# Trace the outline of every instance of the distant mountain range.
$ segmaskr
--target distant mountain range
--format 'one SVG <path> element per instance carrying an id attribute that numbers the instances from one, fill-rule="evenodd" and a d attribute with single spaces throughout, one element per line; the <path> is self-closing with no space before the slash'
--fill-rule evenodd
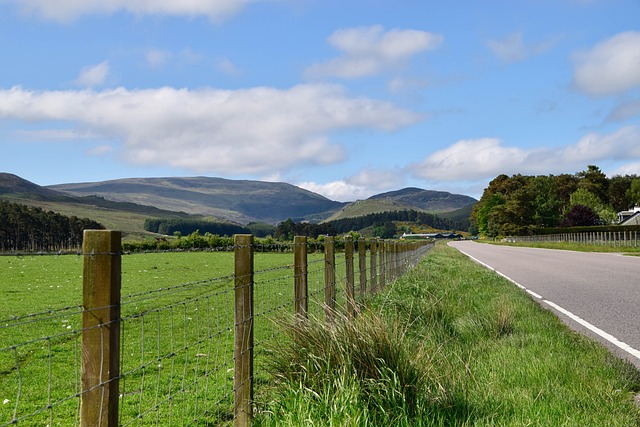
<path id="1" fill-rule="evenodd" d="M 0 198 L 34 205 L 67 214 L 80 210 L 82 215 L 91 218 L 90 213 L 92 209 L 110 226 L 109 221 L 117 222 L 116 227 L 126 219 L 135 218 L 136 223 L 147 217 L 180 217 L 195 215 L 244 224 L 251 222 L 277 223 L 287 219 L 318 221 L 358 216 L 379 212 L 411 209 L 433 213 L 450 213 L 462 209 L 463 216 L 477 200 L 468 196 L 453 194 L 446 192 L 409 188 L 376 195 L 368 199 L 349 203 L 341 203 L 290 184 L 245 180 L 233 180 L 209 177 L 167 178 L 134 178 L 95 182 L 62 184 L 43 187 L 8 173 L 0 173 Z"/>

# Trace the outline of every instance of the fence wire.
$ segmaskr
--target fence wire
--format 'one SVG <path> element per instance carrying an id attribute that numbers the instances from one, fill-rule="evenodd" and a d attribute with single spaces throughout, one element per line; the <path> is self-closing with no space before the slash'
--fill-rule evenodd
<path id="1" fill-rule="evenodd" d="M 123 426 L 224 425 L 232 422 L 234 414 L 234 285 L 233 264 L 226 257 L 227 275 L 123 294 L 120 304 L 119 374 L 88 389 L 82 383 L 82 335 L 89 330 L 82 328 L 83 305 L 72 305 L 25 315 L 8 316 L 0 322 L 0 426 L 19 425 L 33 426 L 80 425 L 81 399 L 84 394 L 95 392 L 104 393 L 110 381 L 119 381 L 119 400 L 118 423 Z M 373 277 L 378 289 L 391 278 L 419 260 L 430 247 L 424 246 L 414 251 L 402 253 L 395 259 L 367 250 L 361 264 L 358 251 L 348 260 L 343 251 L 335 254 L 335 282 L 327 288 L 326 274 L 330 273 L 321 248 L 309 249 L 306 267 L 308 316 L 325 319 L 327 295 L 334 295 L 337 313 L 347 311 L 347 283 L 352 284 L 355 299 L 360 303 L 373 292 Z M 291 315 L 295 308 L 293 283 L 295 275 L 292 259 L 293 245 L 278 245 L 276 253 L 273 248 L 255 246 L 254 297 L 254 351 L 255 369 L 252 379 L 259 393 L 269 382 L 266 367 L 272 349 L 282 338 L 275 321 L 280 316 Z M 111 324 L 100 324 L 97 328 L 102 348 Z"/>

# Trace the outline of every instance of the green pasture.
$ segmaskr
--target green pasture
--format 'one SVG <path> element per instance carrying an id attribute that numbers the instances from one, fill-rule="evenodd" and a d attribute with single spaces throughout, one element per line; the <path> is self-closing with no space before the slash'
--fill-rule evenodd
<path id="1" fill-rule="evenodd" d="M 630 363 L 614 357 L 602 346 L 571 330 L 556 317 L 507 280 L 473 262 L 455 249 L 439 244 L 417 266 L 376 296 L 354 322 L 342 322 L 329 326 L 321 322 L 301 323 L 294 320 L 282 321 L 284 334 L 289 338 L 273 350 L 271 370 L 275 385 L 268 401 L 260 403 L 254 426 L 404 426 L 446 426 L 627 427 L 640 425 L 640 411 L 637 403 L 640 390 L 640 372 Z"/>
<path id="2" fill-rule="evenodd" d="M 232 252 L 187 252 L 123 255 L 122 259 L 121 390 L 121 425 L 150 425 L 187 424 L 196 419 L 204 419 L 212 425 L 229 420 L 232 414 L 233 376 L 233 275 L 234 256 Z M 73 425 L 77 420 L 81 345 L 82 256 L 65 255 L 61 256 L 0 256 L 0 288 L 4 297 L 0 306 L 0 425 L 8 425 L 16 413 L 20 425 Z M 264 344 L 277 333 L 271 319 L 279 313 L 293 311 L 293 254 L 259 253 L 255 254 L 255 307 L 256 373 L 258 385 L 268 380 L 258 372 L 264 357 Z M 309 292 L 311 300 L 323 301 L 324 293 L 324 259 L 322 254 L 309 254 Z M 320 305 L 309 302 L 310 314 L 319 317 L 323 315 Z M 338 256 L 338 281 L 345 275 Z"/>

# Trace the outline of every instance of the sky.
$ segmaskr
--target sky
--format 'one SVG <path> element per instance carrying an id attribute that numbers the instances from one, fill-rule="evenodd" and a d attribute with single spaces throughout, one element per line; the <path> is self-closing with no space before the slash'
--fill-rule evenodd
<path id="1" fill-rule="evenodd" d="M 122 178 L 203 176 L 287 182 L 339 201 L 351 201 L 410 186 L 480 197 L 489 182 L 499 174 L 543 175 L 579 172 L 594 164 L 608 175 L 640 174 L 640 0 L 167 0 L 0 0 L 0 172 L 9 172 L 40 185 L 99 181 Z"/>

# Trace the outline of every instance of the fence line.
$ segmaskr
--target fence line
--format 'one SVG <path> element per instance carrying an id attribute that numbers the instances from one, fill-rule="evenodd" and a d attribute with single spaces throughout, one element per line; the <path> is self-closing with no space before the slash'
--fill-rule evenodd
<path id="1" fill-rule="evenodd" d="M 506 237 L 506 242 L 564 242 L 604 246 L 625 247 L 638 247 L 638 231 L 597 231 L 595 232 L 567 233 L 563 233 L 544 235 L 520 236 L 510 236 Z"/>
<path id="2" fill-rule="evenodd" d="M 83 305 L 7 319 L 0 326 L 0 379 L 3 391 L 0 397 L 0 426 L 56 424 L 90 426 L 196 424 L 202 419 L 242 426 L 249 426 L 254 410 L 255 379 L 265 373 L 253 370 L 265 357 L 264 344 L 277 333 L 270 319 L 282 310 L 296 313 L 302 318 L 313 315 L 332 321 L 335 312 L 342 311 L 350 317 L 356 316 L 362 300 L 397 278 L 418 261 L 431 246 L 416 242 L 399 242 L 345 238 L 344 251 L 336 263 L 336 242 L 332 236 L 325 239 L 323 255 L 311 255 L 305 237 L 297 237 L 291 246 L 294 264 L 255 271 L 254 256 L 265 248 L 253 244 L 253 236 L 237 235 L 234 247 L 234 274 L 130 295 L 121 295 L 121 241 L 119 231 L 86 231 L 83 249 Z M 48 336 L 25 341 L 20 328 L 42 323 Z M 61 323 L 67 325 L 64 333 L 56 333 Z M 356 254 L 358 270 L 354 269 Z"/>

